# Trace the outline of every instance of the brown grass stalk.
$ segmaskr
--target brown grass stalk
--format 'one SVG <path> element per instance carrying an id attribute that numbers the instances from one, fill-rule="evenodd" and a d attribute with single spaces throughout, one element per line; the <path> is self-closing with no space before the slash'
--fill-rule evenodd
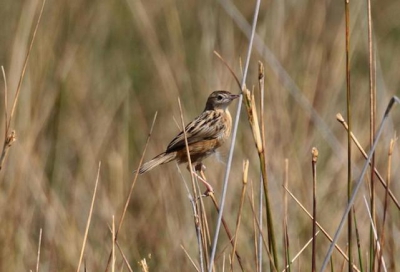
<path id="1" fill-rule="evenodd" d="M 345 35 L 346 67 L 346 92 L 347 116 L 349 128 L 347 135 L 347 159 L 348 165 L 347 170 L 347 200 L 350 201 L 352 190 L 352 149 L 351 134 L 352 126 L 351 117 L 352 119 L 351 110 L 351 92 L 350 69 L 350 9 L 349 0 L 345 0 Z M 350 212 L 347 217 L 347 234 L 348 252 L 349 262 L 348 267 L 348 271 L 351 272 L 352 270 L 352 221 L 352 217 Z"/>
<path id="2" fill-rule="evenodd" d="M 313 183 L 312 181 L 313 187 L 313 216 L 312 223 L 313 221 L 312 228 L 312 235 L 315 235 L 317 230 L 316 221 L 317 223 L 317 211 L 316 213 L 317 205 L 316 197 L 317 177 L 317 173 L 316 166 L 318 158 L 318 149 L 314 147 L 312 149 L 312 165 Z M 312 245 L 312 271 L 315 272 L 316 270 L 316 249 L 317 251 L 316 244 L 316 236 L 313 240 Z"/>
<path id="3" fill-rule="evenodd" d="M 118 239 L 118 235 L 121 229 L 126 213 L 128 207 L 133 193 L 133 190 L 135 186 L 139 173 L 139 171 L 135 171 L 134 177 L 131 184 L 130 190 L 126 199 L 123 211 L 121 217 L 119 221 L 117 230 L 115 234 L 115 239 L 117 240 Z M 140 169 L 141 166 L 144 160 L 144 158 L 153 130 L 157 116 L 157 112 L 156 112 L 153 118 L 152 124 L 145 144 L 138 166 L 136 169 Z M 108 270 L 112 255 L 112 251 L 111 251 L 108 259 L 105 271 L 109 271 Z"/>
<path id="4" fill-rule="evenodd" d="M 375 68 L 375 61 L 373 56 L 373 52 L 372 21 L 371 0 L 367 0 L 367 9 L 368 31 L 368 48 L 369 54 L 368 58 L 369 68 L 369 86 L 370 108 L 370 145 L 371 147 L 375 139 L 376 123 L 376 90 L 374 74 Z M 375 155 L 374 153 L 371 159 L 370 186 L 370 200 L 372 220 L 376 224 L 375 197 L 376 199 L 375 186 L 375 177 L 374 173 L 375 165 Z M 371 270 L 374 271 L 375 269 L 375 260 L 377 253 L 375 250 L 375 243 L 374 243 L 371 230 L 370 231 L 370 258 Z"/>
<path id="5" fill-rule="evenodd" d="M 254 140 L 258 154 L 260 162 L 261 173 L 263 178 L 263 183 L 264 193 L 266 205 L 266 213 L 268 234 L 269 244 L 270 250 L 273 256 L 274 265 L 270 265 L 277 267 L 278 265 L 278 258 L 276 249 L 275 234 L 272 219 L 272 215 L 269 196 L 268 189 L 268 179 L 266 169 L 266 156 L 261 136 L 260 126 L 258 120 L 258 116 L 255 101 L 254 92 L 250 93 L 250 91 L 246 88 L 244 88 L 242 93 L 243 95 L 243 101 L 245 105 L 247 112 L 248 120 L 250 124 L 253 135 Z"/>
<path id="6" fill-rule="evenodd" d="M 291 267 L 290 266 L 288 267 L 288 265 L 290 261 L 289 238 L 288 231 L 288 207 L 287 194 L 286 190 L 283 190 L 283 201 L 284 209 L 283 222 L 284 238 L 283 236 L 284 251 L 285 267 L 287 267 L 289 272 L 291 271 Z M 288 188 L 289 174 L 289 160 L 285 158 L 285 167 L 284 182 L 283 184 L 284 188 Z"/>
<path id="7" fill-rule="evenodd" d="M 40 228 L 39 237 L 38 248 L 37 255 L 36 268 L 36 272 L 40 271 L 39 270 L 40 258 L 41 249 L 42 235 L 42 228 Z"/>
<path id="8" fill-rule="evenodd" d="M 356 214 L 355 209 L 356 208 L 352 209 L 353 219 L 354 220 L 355 232 L 357 245 L 358 259 L 359 257 L 360 270 L 363 271 L 362 253 L 362 251 L 360 241 L 361 240 L 360 238 L 359 227 L 358 229 Z"/>
<path id="9" fill-rule="evenodd" d="M 262 239 L 263 244 L 266 251 L 267 251 L 267 255 L 271 264 L 271 270 L 276 272 L 278 271 L 276 267 L 274 266 L 273 257 L 270 251 L 265 237 L 260 227 L 260 223 L 257 217 L 256 212 L 254 206 L 254 200 L 253 202 L 251 198 L 248 194 L 248 197 L 252 212 L 254 220 L 256 221 L 256 227 Z M 261 261 L 259 264 L 261 268 Z"/>
<path id="10" fill-rule="evenodd" d="M 115 217 L 113 214 L 112 219 L 112 253 L 111 270 L 113 272 L 115 272 L 115 264 L 116 260 L 115 253 Z"/>
<path id="11" fill-rule="evenodd" d="M 117 247 L 120 253 L 123 258 L 124 262 L 126 266 L 130 272 L 133 272 L 133 270 L 130 265 L 126 256 L 122 250 L 119 244 L 119 242 L 114 239 L 115 240 L 115 244 Z"/>
<path id="12" fill-rule="evenodd" d="M 236 222 L 236 226 L 235 230 L 234 239 L 233 245 L 230 257 L 232 261 L 231 262 L 231 271 L 233 271 L 234 259 L 235 261 L 234 255 L 236 251 L 238 235 L 241 220 L 242 212 L 244 201 L 247 185 L 248 179 L 248 172 L 249 162 L 250 161 L 246 160 L 243 163 L 243 173 L 242 188 L 238 213 Z"/>
<path id="13" fill-rule="evenodd" d="M 7 155 L 8 151 L 12 144 L 16 139 L 16 134 L 14 130 L 10 130 L 12 120 L 18 100 L 22 84 L 30 55 L 33 45 L 42 16 L 46 0 L 43 0 L 41 8 L 35 27 L 28 49 L 24 62 L 23 66 L 17 87 L 12 107 L 10 114 L 9 119 L 7 119 L 8 101 L 8 94 L 7 87 L 5 87 L 5 93 L 4 97 L 5 101 L 5 118 L 6 116 L 5 125 L 5 137 L 2 151 L 0 157 L 0 171 L 3 167 L 4 161 Z M 3 70 L 3 75 L 6 86 L 6 79 L 4 69 Z"/>
<path id="14" fill-rule="evenodd" d="M 185 254 L 193 266 L 193 267 L 197 272 L 201 272 L 200 271 L 196 265 L 194 261 L 188 252 L 182 244 L 180 245 Z"/>
<path id="15" fill-rule="evenodd" d="M 398 139 L 395 135 L 394 137 L 390 142 L 388 153 L 388 157 L 387 178 L 387 188 L 385 191 L 385 193 L 383 215 L 380 237 L 381 249 L 380 253 L 378 257 L 379 263 L 378 268 L 378 272 L 380 272 L 381 271 L 383 250 L 385 243 L 385 225 L 387 217 L 388 209 L 388 203 L 389 205 L 388 198 L 391 179 L 391 174 L 392 158 L 395 141 Z"/>
<path id="16" fill-rule="evenodd" d="M 81 252 L 77 268 L 77 272 L 79 272 L 82 262 L 88 234 L 91 220 L 94 207 L 94 204 L 97 192 L 98 185 L 100 172 L 101 164 L 101 162 L 99 162 L 96 180 L 94 190 L 91 204 L 88 216 L 85 232 L 83 241 L 81 249 Z"/>
<path id="17" fill-rule="evenodd" d="M 222 223 L 229 240 L 232 246 L 233 247 L 234 247 L 234 243 L 233 238 L 234 238 L 231 233 L 227 224 L 223 217 L 222 216 L 221 221 Z M 209 196 L 210 196 L 218 213 L 220 212 L 220 210 L 217 202 L 215 198 L 214 193 L 211 192 Z M 234 250 L 237 259 L 242 271 L 244 271 L 244 267 L 242 263 L 242 261 L 237 249 Z"/>
<path id="18" fill-rule="evenodd" d="M 304 251 L 317 236 L 319 233 L 319 231 L 317 231 L 313 236 L 300 250 L 289 263 L 282 272 L 288 271 L 287 270 L 300 256 Z"/>
<path id="19" fill-rule="evenodd" d="M 257 254 L 259 251 L 258 245 L 259 245 L 258 241 L 258 237 L 262 235 L 258 235 L 258 230 L 256 218 L 253 217 L 252 224 L 254 236 L 254 260 L 256 271 L 260 271 L 260 262 L 258 254 Z M 254 184 L 251 179 L 250 182 L 251 190 L 249 195 L 250 196 L 248 196 L 251 208 L 252 207 L 254 207 Z"/>
<path id="20" fill-rule="evenodd" d="M 197 204 L 197 200 L 191 204 L 194 204 L 193 213 L 194 211 L 194 222 L 198 241 L 199 249 L 199 259 L 201 271 L 204 271 L 204 266 L 203 257 L 204 253 L 203 251 L 206 247 L 206 238 L 204 234 L 208 232 L 204 228 L 209 226 L 207 224 L 203 224 L 199 223 L 203 220 L 199 219 L 203 218 L 205 220 L 206 217 L 204 213 L 198 211 L 204 211 L 204 209 L 200 209 Z M 193 171 L 187 138 L 184 121 L 183 112 L 180 100 L 178 96 L 178 101 L 182 130 L 184 134 L 186 152 L 188 160 L 188 168 L 190 173 L 192 184 L 192 189 L 195 201 L 200 197 L 201 204 L 199 205 L 203 205 L 202 200 L 200 194 L 196 188 L 195 177 L 196 173 Z M 199 218 L 199 213 L 201 217 Z"/>

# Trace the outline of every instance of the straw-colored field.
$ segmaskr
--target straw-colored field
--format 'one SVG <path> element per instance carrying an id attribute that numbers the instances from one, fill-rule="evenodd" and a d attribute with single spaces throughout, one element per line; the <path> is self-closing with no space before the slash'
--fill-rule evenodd
<path id="1" fill-rule="evenodd" d="M 208 96 L 213 90 L 224 89 L 238 94 L 240 90 L 228 69 L 212 51 L 217 51 L 241 78 L 240 61 L 244 64 L 249 44 L 250 25 L 253 19 L 255 1 L 223 0 L 212 1 L 178 0 L 156 1 L 131 0 L 111 1 L 47 1 L 33 45 L 10 128 L 15 130 L 17 139 L 9 149 L 0 173 L 0 271 L 36 271 L 40 228 L 42 232 L 39 271 L 72 271 L 77 270 L 100 160 L 101 166 L 98 187 L 80 271 L 105 271 L 112 246 L 112 217 L 117 228 L 138 166 L 155 113 L 157 117 L 145 156 L 145 161 L 162 152 L 178 132 L 181 122 L 178 101 L 180 97 L 185 123 L 189 122 L 203 110 Z M 335 117 L 339 112 L 346 118 L 346 66 L 344 1 L 303 1 L 262 1 L 246 83 L 249 90 L 254 89 L 259 112 L 258 60 L 265 64 L 265 130 L 268 185 L 278 262 L 277 271 L 282 271 L 285 263 L 283 219 L 287 216 L 290 258 L 294 257 L 312 236 L 312 221 L 288 195 L 288 210 L 285 214 L 283 181 L 288 173 L 288 188 L 311 213 L 312 209 L 312 183 L 311 149 L 316 146 L 319 151 L 317 167 L 317 220 L 332 237 L 347 204 L 347 132 Z M 139 261 L 145 258 L 150 271 L 196 271 L 184 249 L 199 267 L 198 247 L 192 209 L 184 183 L 174 162 L 138 177 L 117 239 L 115 271 L 129 271 L 120 252 L 124 254 L 133 271 L 142 271 Z M 257 201 L 259 196 L 260 164 L 244 104 L 241 111 L 223 217 L 234 234 L 242 187 L 242 161 L 249 159 L 249 174 L 236 247 L 246 271 L 256 271 L 255 235 L 258 231 L 250 203 L 251 195 Z M 384 0 L 372 4 L 374 54 L 376 58 L 376 82 L 377 128 L 391 96 L 399 96 L 400 30 L 400 1 Z M 25 59 L 42 4 L 40 0 L 4 0 L 0 9 L 0 63 L 4 68 L 7 84 L 9 118 Z M 370 114 L 367 1 L 350 1 L 350 45 L 352 130 L 365 150 L 370 148 Z M 400 270 L 399 252 L 400 212 L 390 198 L 385 210 L 385 191 L 376 177 L 376 220 L 380 236 L 385 212 L 383 255 L 388 271 Z M 370 271 L 370 223 L 363 196 L 369 197 L 369 171 L 354 205 L 361 247 L 358 252 L 354 224 L 352 252 L 354 264 L 360 269 L 359 251 L 364 271 Z M 378 145 L 375 163 L 383 178 L 387 181 L 389 144 L 400 126 L 400 109 L 397 105 L 391 112 Z M 220 199 L 229 147 L 229 142 L 219 150 L 219 154 L 205 161 L 207 179 L 214 186 L 216 199 Z M 215 263 L 215 271 L 229 271 L 231 247 L 225 231 L 221 228 Z M 400 199 L 400 148 L 395 142 L 391 165 L 390 191 Z M 292 265 L 292 271 L 311 271 L 312 248 L 311 243 Z M 203 198 L 212 242 L 218 214 L 210 198 Z M 316 241 L 316 263 L 319 270 L 330 243 L 320 232 Z M 354 144 L 352 150 L 352 179 L 357 180 L 365 160 Z M 338 252 L 333 252 L 333 271 L 347 270 L 347 263 Z M 347 226 L 341 233 L 338 245 L 347 253 Z M 0 112 L 4 112 L 4 77 L 0 76 Z M 267 251 L 263 245 L 263 271 L 270 271 Z M 192 188 L 189 174 L 184 164 L 179 167 L 188 186 Z M 6 116 L 0 118 L 0 135 L 4 135 Z M 238 103 L 230 105 L 232 116 L 236 115 Z M 265 207 L 263 236 L 267 239 Z M 233 271 L 241 271 L 236 258 Z"/>

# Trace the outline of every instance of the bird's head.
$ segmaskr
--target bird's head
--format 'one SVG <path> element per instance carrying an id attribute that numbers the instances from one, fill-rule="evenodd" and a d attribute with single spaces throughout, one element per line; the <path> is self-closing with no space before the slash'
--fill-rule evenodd
<path id="1" fill-rule="evenodd" d="M 220 109 L 225 110 L 233 100 L 239 97 L 239 95 L 235 95 L 227 91 L 219 90 L 212 93 L 211 93 L 207 100 L 206 106 L 205 110 L 215 110 Z"/>

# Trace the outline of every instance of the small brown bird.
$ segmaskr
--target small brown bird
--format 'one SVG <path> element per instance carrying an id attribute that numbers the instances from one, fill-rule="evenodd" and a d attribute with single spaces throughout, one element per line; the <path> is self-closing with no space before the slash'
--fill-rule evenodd
<path id="1" fill-rule="evenodd" d="M 231 116 L 227 108 L 233 100 L 239 97 L 239 95 L 234 95 L 227 91 L 214 91 L 208 98 L 204 111 L 196 118 L 185 127 L 186 136 L 192 165 L 196 170 L 201 164 L 202 160 L 213 154 L 217 148 L 221 146 L 227 139 L 230 136 L 232 124 Z M 182 131 L 172 140 L 165 151 L 149 161 L 143 164 L 139 170 L 139 174 L 143 174 L 157 166 L 175 160 L 179 163 L 187 163 L 188 161 L 186 149 L 184 132 Z"/>

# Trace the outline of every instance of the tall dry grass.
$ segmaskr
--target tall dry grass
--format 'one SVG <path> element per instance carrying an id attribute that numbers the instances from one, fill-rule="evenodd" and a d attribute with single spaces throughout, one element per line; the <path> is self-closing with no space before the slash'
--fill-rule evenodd
<path id="1" fill-rule="evenodd" d="M 146 156 L 147 160 L 162 151 L 177 132 L 180 116 L 177 98 L 181 98 L 186 123 L 204 109 L 205 99 L 212 90 L 225 89 L 238 92 L 236 84 L 228 70 L 212 52 L 217 50 L 240 76 L 239 59 L 245 57 L 249 40 L 219 1 L 87 1 L 48 1 L 35 39 L 12 125 L 18 135 L 0 172 L 0 271 L 26 271 L 36 269 L 39 234 L 42 228 L 40 271 L 72 271 L 77 267 L 97 173 L 98 163 L 102 162 L 99 183 L 83 261 L 89 271 L 104 271 L 111 248 L 113 216 L 118 223 L 133 177 L 132 173 L 139 161 L 154 114 L 159 111 Z M 312 208 L 312 175 L 310 151 L 314 145 L 318 148 L 317 211 L 319 222 L 332 236 L 347 201 L 346 132 L 334 116 L 339 112 L 345 116 L 345 71 L 344 8 L 341 1 L 263 1 L 256 32 L 280 63 L 268 62 L 264 52 L 253 50 L 247 84 L 249 89 L 258 84 L 258 59 L 265 63 L 265 93 L 266 143 L 270 198 L 282 269 L 284 261 L 281 224 L 284 216 L 282 185 L 285 177 L 285 159 L 288 159 L 288 187 L 310 212 Z M 138 179 L 118 240 L 119 246 L 135 271 L 140 269 L 139 262 L 145 258 L 150 271 L 192 271 L 193 267 L 180 245 L 196 260 L 198 250 L 191 206 L 184 186 L 174 164 L 162 166 Z M 399 93 L 398 63 L 400 59 L 399 2 L 386 0 L 373 4 L 372 13 L 377 65 L 377 121 L 381 118 L 389 98 Z M 41 4 L 40 0 L 24 1 L 5 0 L 0 9 L 0 65 L 4 66 L 7 78 L 9 105 L 14 97 L 24 60 Z M 367 16 L 365 2 L 351 2 L 351 48 L 353 132 L 367 151 L 369 143 L 369 132 Z M 242 161 L 249 158 L 248 191 L 258 197 L 259 165 L 251 131 L 244 110 L 240 122 L 224 215 L 228 225 L 234 229 L 242 191 Z M 290 256 L 294 256 L 311 237 L 312 222 L 289 196 L 287 220 Z M 236 243 L 247 271 L 255 271 L 253 212 L 246 196 Z M 388 267 L 399 269 L 398 251 L 399 211 L 389 200 L 386 222 L 384 258 Z M 389 144 L 400 124 L 398 108 L 392 114 L 376 153 L 375 165 L 386 178 Z M 363 259 L 367 260 L 369 241 L 369 220 L 362 197 L 369 189 L 364 185 L 355 205 Z M 228 150 L 225 146 L 218 157 L 207 159 L 207 174 L 219 198 Z M 390 188 L 399 199 L 400 153 L 397 143 L 393 149 Z M 224 249 L 227 266 L 231 249 L 226 235 L 221 231 L 216 263 L 217 271 L 221 271 Z M 310 271 L 312 247 L 307 247 L 293 266 L 294 271 Z M 235 1 L 235 5 L 249 23 L 253 18 L 253 2 Z M 330 241 L 318 234 L 316 264 L 320 266 Z M 382 222 L 385 192 L 378 183 L 376 200 L 378 222 Z M 210 199 L 203 199 L 212 233 L 217 216 Z M 353 172 L 356 177 L 365 159 L 354 147 Z M 335 272 L 343 265 L 343 258 L 335 252 L 333 257 Z M 126 268 L 117 248 L 115 269 Z M 312 121 L 316 112 L 330 131 Z M 347 247 L 344 233 L 338 243 L 343 250 Z M 266 254 L 262 259 L 266 268 L 269 262 Z M 0 128 L 4 128 L 6 119 L 0 118 Z M 281 65 L 287 73 L 277 74 Z M 304 105 L 307 100 L 314 113 Z M 191 179 L 182 166 L 186 180 Z M 236 260 L 233 269 L 240 270 Z M 5 112 L 1 102 L 0 112 Z"/>

